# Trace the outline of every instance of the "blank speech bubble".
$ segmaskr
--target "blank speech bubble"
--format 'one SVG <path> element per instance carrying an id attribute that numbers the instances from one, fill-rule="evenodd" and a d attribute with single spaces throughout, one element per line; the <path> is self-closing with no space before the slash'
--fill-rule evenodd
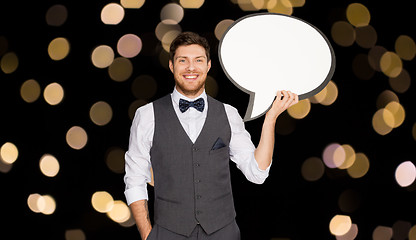
<path id="1" fill-rule="evenodd" d="M 309 23 L 296 17 L 272 13 L 258 13 L 245 16 L 235 21 L 224 34 L 219 43 L 219 58 L 222 68 L 229 79 L 241 90 L 250 94 L 250 99 L 244 121 L 252 120 L 265 114 L 271 106 L 278 90 L 288 90 L 297 94 L 300 100 L 313 96 L 321 91 L 331 79 L 335 69 L 335 54 L 326 36 L 318 29 Z"/>

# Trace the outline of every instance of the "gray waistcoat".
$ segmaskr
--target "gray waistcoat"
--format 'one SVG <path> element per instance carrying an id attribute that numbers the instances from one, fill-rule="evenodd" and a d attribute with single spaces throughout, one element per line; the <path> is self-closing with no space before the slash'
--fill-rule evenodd
<path id="1" fill-rule="evenodd" d="M 208 111 L 206 121 L 194 145 L 184 130 L 173 108 L 171 97 L 167 95 L 153 103 L 155 120 L 155 129 L 152 147 L 150 154 L 154 177 L 154 191 L 155 195 L 154 210 L 154 219 L 157 224 L 179 234 L 189 236 L 198 222 L 208 234 L 220 229 L 235 219 L 235 213 L 231 185 L 229 166 L 229 144 L 231 136 L 231 130 L 223 104 L 208 96 Z M 212 149 L 219 137 L 226 146 L 218 149 Z"/>

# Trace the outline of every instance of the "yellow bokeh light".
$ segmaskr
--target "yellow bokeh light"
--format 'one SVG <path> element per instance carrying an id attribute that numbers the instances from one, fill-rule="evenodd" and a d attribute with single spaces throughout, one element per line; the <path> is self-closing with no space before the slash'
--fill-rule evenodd
<path id="1" fill-rule="evenodd" d="M 29 79 L 23 83 L 20 89 L 20 94 L 22 98 L 25 102 L 30 103 L 35 102 L 39 97 L 41 93 L 41 89 L 39 84 L 36 80 L 32 79 Z"/>
<path id="2" fill-rule="evenodd" d="M 397 77 L 401 72 L 403 68 L 403 64 L 401 59 L 400 58 L 397 54 L 393 52 L 387 51 L 382 56 L 380 60 L 380 67 L 382 71 L 386 76 L 391 77 Z"/>
<path id="3" fill-rule="evenodd" d="M 316 181 L 320 179 L 323 175 L 325 171 L 325 168 L 323 163 L 321 159 L 317 157 L 312 157 L 307 159 L 303 162 L 303 163 L 301 167 L 301 173 L 304 179 L 308 181 Z"/>
<path id="4" fill-rule="evenodd" d="M 56 209 L 56 202 L 54 198 L 52 196 L 48 195 L 43 195 L 42 198 L 43 198 L 45 202 L 45 206 L 43 210 L 41 210 L 42 213 L 46 215 L 50 215 L 54 213 Z"/>
<path id="5" fill-rule="evenodd" d="M 19 62 L 17 55 L 13 52 L 10 52 L 3 55 L 0 62 L 0 67 L 3 72 L 7 74 L 13 73 L 18 68 Z"/>
<path id="6" fill-rule="evenodd" d="M 327 87 L 323 88 L 320 92 L 309 98 L 310 102 L 316 104 L 321 103 L 326 97 L 327 92 L 327 88 L 325 88 Z"/>
<path id="7" fill-rule="evenodd" d="M 356 158 L 352 166 L 351 166 L 347 169 L 347 173 L 353 178 L 360 178 L 364 176 L 369 170 L 370 164 L 369 160 L 365 154 L 363 153 L 357 153 L 356 156 Z"/>
<path id="8" fill-rule="evenodd" d="M 80 229 L 70 229 L 65 231 L 65 240 L 86 240 L 86 237 L 84 232 Z"/>
<path id="9" fill-rule="evenodd" d="M 385 135 L 391 132 L 393 128 L 389 126 L 395 125 L 394 124 L 394 117 L 392 113 L 388 110 L 387 110 L 383 108 L 381 109 L 380 109 L 373 115 L 372 122 L 373 129 L 379 134 L 381 135 Z"/>
<path id="10" fill-rule="evenodd" d="M 198 9 L 204 4 L 205 0 L 180 0 L 179 2 L 180 4 L 183 8 L 192 9 Z"/>
<path id="11" fill-rule="evenodd" d="M 172 42 L 180 33 L 179 31 L 173 30 L 171 31 L 170 31 L 165 34 L 164 35 L 161 41 L 162 43 L 163 49 L 167 52 L 171 51 L 170 50 L 170 46 Z"/>
<path id="12" fill-rule="evenodd" d="M 106 164 L 108 168 L 112 171 L 116 173 L 124 173 L 125 160 L 124 162 L 124 160 L 125 150 L 122 149 L 118 147 L 113 147 L 107 152 L 106 159 Z"/>
<path id="13" fill-rule="evenodd" d="M 39 194 L 35 193 L 34 194 L 30 194 L 27 200 L 28 208 L 29 206 L 30 210 L 36 213 L 40 213 L 45 207 L 45 201 L 43 197 Z"/>
<path id="14" fill-rule="evenodd" d="M 311 104 L 309 100 L 310 99 L 303 99 L 296 104 L 287 109 L 288 114 L 292 117 L 296 119 L 301 119 L 306 117 L 309 113 L 311 108 Z"/>
<path id="15" fill-rule="evenodd" d="M 265 1 L 263 0 L 238 0 L 237 3 L 239 6 L 241 10 L 246 11 L 257 11 L 264 7 L 265 3 Z"/>
<path id="16" fill-rule="evenodd" d="M 124 18 L 125 13 L 124 9 L 120 4 L 114 3 L 110 3 L 106 5 L 105 5 L 102 10 L 101 13 L 101 20 L 104 24 L 111 25 L 116 25 L 120 23 Z"/>
<path id="17" fill-rule="evenodd" d="M 161 10 L 160 17 L 162 22 L 166 24 L 179 24 L 182 20 L 184 16 L 184 11 L 182 7 L 178 4 L 174 3 L 168 3 L 170 4 L 166 4 Z"/>
<path id="18" fill-rule="evenodd" d="M 233 22 L 234 24 L 234 20 L 229 19 L 225 19 L 221 21 L 216 25 L 214 32 L 215 35 L 218 40 L 221 40 L 222 37 L 225 32 L 229 27 Z"/>
<path id="19" fill-rule="evenodd" d="M 411 60 L 415 57 L 416 53 L 416 45 L 413 39 L 410 37 L 406 35 L 401 35 L 396 39 L 395 46 L 395 51 L 397 54 L 401 59 L 410 61 Z"/>
<path id="20" fill-rule="evenodd" d="M 290 0 L 291 3 L 293 7 L 303 7 L 305 3 L 305 0 Z"/>
<path id="21" fill-rule="evenodd" d="M 407 187 L 414 183 L 416 178 L 416 168 L 414 164 L 410 161 L 406 161 L 402 163 L 396 168 L 395 175 L 396 182 L 402 187 Z"/>
<path id="22" fill-rule="evenodd" d="M 44 93 L 43 95 L 46 102 L 51 105 L 55 105 L 59 104 L 62 100 L 64 96 L 64 91 L 61 85 L 57 83 L 51 83 L 44 89 Z"/>
<path id="23" fill-rule="evenodd" d="M 48 177 L 55 177 L 58 173 L 60 169 L 60 166 L 58 161 L 54 156 L 49 154 L 46 154 L 41 157 L 39 164 L 40 169 L 43 174 Z"/>
<path id="24" fill-rule="evenodd" d="M 134 9 L 136 9 L 140 8 L 144 5 L 145 1 L 146 0 L 122 0 L 120 1 L 121 5 L 125 8 Z"/>
<path id="25" fill-rule="evenodd" d="M 0 157 L 3 162 L 7 164 L 12 164 L 17 160 L 19 153 L 18 149 L 14 144 L 10 142 L 7 142 L 3 144 L 0 149 Z"/>
<path id="26" fill-rule="evenodd" d="M 377 71 L 381 71 L 380 62 L 381 57 L 388 51 L 383 47 L 381 46 L 375 46 L 371 48 L 368 54 L 368 61 L 370 65 L 373 69 Z"/>
<path id="27" fill-rule="evenodd" d="M 127 221 L 130 218 L 131 214 L 129 207 L 123 201 L 117 200 L 115 202 L 114 200 L 114 205 L 112 209 L 108 212 L 107 211 L 107 216 L 115 222 L 120 223 Z"/>
<path id="28" fill-rule="evenodd" d="M 408 238 L 409 236 L 409 240 L 416 240 L 416 225 L 414 225 L 409 231 Z"/>
<path id="29" fill-rule="evenodd" d="M 74 126 L 69 129 L 66 135 L 66 140 L 68 145 L 72 148 L 78 150 L 84 148 L 87 143 L 88 139 L 87 133 L 86 133 L 84 129 L 78 126 Z"/>
<path id="30" fill-rule="evenodd" d="M 326 87 L 326 92 L 325 97 L 320 103 L 323 105 L 327 106 L 333 104 L 336 100 L 338 96 L 338 89 L 336 84 L 331 80 L 332 81 L 329 81 Z"/>
<path id="31" fill-rule="evenodd" d="M 369 10 L 363 4 L 357 3 L 352 3 L 347 7 L 346 14 L 348 20 L 353 26 L 358 27 L 366 26 L 369 24 L 371 16 Z"/>
<path id="32" fill-rule="evenodd" d="M 335 215 L 331 220 L 329 225 L 330 233 L 336 236 L 340 236 L 344 235 L 348 232 L 350 231 L 352 224 L 351 219 L 349 216 L 343 215 Z"/>
<path id="33" fill-rule="evenodd" d="M 103 126 L 107 124 L 111 121 L 113 114 L 113 112 L 111 106 L 107 103 L 103 101 L 99 101 L 92 105 L 89 112 L 90 118 L 95 124 L 99 126 Z"/>
<path id="34" fill-rule="evenodd" d="M 398 127 L 404 122 L 405 118 L 405 111 L 402 105 L 399 103 L 395 101 L 393 101 L 386 105 L 385 109 L 391 112 L 393 116 L 394 122 L 393 120 L 393 125 L 388 125 L 391 127 L 396 128 Z M 387 122 L 386 120 L 386 124 L 388 124 Z"/>
<path id="35" fill-rule="evenodd" d="M 51 59 L 56 61 L 64 59 L 68 54 L 70 50 L 70 46 L 68 41 L 66 38 L 58 37 L 60 38 L 56 38 L 51 41 L 48 47 L 48 53 Z"/>
<path id="36" fill-rule="evenodd" d="M 338 168 L 342 169 L 346 169 L 350 167 L 354 164 L 356 157 L 355 151 L 351 145 L 347 144 L 344 144 L 340 146 L 344 149 L 345 155 L 345 160 Z"/>
<path id="37" fill-rule="evenodd" d="M 333 24 L 331 28 L 331 36 L 335 43 L 343 47 L 347 47 L 352 45 L 354 42 L 356 38 L 356 33 L 354 28 L 348 22 L 342 21 L 338 21 Z"/>
<path id="38" fill-rule="evenodd" d="M 131 58 L 137 56 L 140 52 L 142 48 L 142 43 L 141 39 L 137 36 L 133 34 L 126 34 L 120 38 L 117 44 L 117 50 L 120 55 L 126 58 Z"/>
<path id="39" fill-rule="evenodd" d="M 131 75 L 133 71 L 133 66 L 132 62 L 128 59 L 123 57 L 117 57 L 119 58 L 115 58 L 111 65 L 110 65 L 108 69 L 109 75 L 111 79 L 117 82 L 122 82 L 127 80 Z"/>
<path id="40" fill-rule="evenodd" d="M 114 60 L 114 52 L 112 48 L 106 45 L 102 45 L 97 47 L 96 47 L 93 51 L 91 55 L 91 59 L 94 66 L 98 68 L 105 68 L 111 65 Z"/>
<path id="41" fill-rule="evenodd" d="M 268 12 L 273 13 L 279 13 L 288 15 L 292 15 L 293 11 L 293 8 L 292 3 L 288 0 L 271 0 L 267 2 L 267 8 Z"/>
<path id="42" fill-rule="evenodd" d="M 396 92 L 401 93 L 405 93 L 409 88 L 411 84 L 411 78 L 409 73 L 406 69 L 402 69 L 401 73 L 396 77 L 394 78 L 389 78 L 389 84 L 392 89 Z"/>
<path id="43" fill-rule="evenodd" d="M 112 210 L 114 206 L 114 202 L 115 204 L 113 197 L 108 192 L 104 191 L 97 191 L 92 195 L 91 202 L 92 205 L 95 210 L 101 213 L 106 213 Z"/>
<path id="44" fill-rule="evenodd" d="M 180 25 L 178 24 L 168 24 L 161 22 L 156 26 L 155 32 L 156 36 L 159 41 L 163 41 L 162 40 L 167 33 L 171 31 L 180 32 L 182 32 L 182 29 Z"/>

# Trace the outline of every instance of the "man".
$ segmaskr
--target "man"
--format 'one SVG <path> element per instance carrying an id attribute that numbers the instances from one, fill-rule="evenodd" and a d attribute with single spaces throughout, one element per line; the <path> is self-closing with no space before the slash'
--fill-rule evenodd
<path id="1" fill-rule="evenodd" d="M 173 93 L 139 108 L 132 123 L 129 148 L 125 155 L 126 165 L 126 173 L 124 178 L 126 186 L 125 195 L 134 217 L 142 239 L 155 240 L 207 239 L 216 240 L 240 240 L 240 232 L 236 223 L 229 168 L 230 158 L 250 181 L 261 185 L 267 177 L 272 160 L 276 119 L 285 110 L 298 102 L 298 96 L 288 91 L 277 91 L 277 97 L 270 110 L 266 113 L 258 146 L 255 148 L 237 110 L 229 105 L 218 102 L 205 93 L 205 81 L 211 66 L 210 49 L 206 39 L 194 33 L 186 32 L 179 35 L 171 44 L 169 66 L 175 80 L 175 87 Z M 151 167 L 154 175 L 154 226 L 150 221 L 148 207 L 147 182 L 151 182 Z"/>

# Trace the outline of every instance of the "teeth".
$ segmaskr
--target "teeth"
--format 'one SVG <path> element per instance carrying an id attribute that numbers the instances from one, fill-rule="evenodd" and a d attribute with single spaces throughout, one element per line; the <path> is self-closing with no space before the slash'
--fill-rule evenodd
<path id="1" fill-rule="evenodd" d="M 193 79 L 197 78 L 197 76 L 185 76 L 186 79 Z"/>

